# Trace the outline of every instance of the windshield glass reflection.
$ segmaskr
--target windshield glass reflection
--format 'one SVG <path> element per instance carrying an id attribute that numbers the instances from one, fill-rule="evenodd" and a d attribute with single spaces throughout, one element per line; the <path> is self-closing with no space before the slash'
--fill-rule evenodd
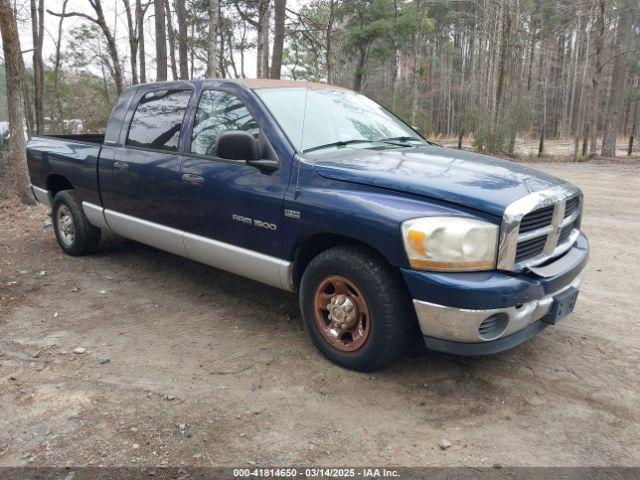
<path id="1" fill-rule="evenodd" d="M 380 105 L 364 96 L 351 91 L 333 88 L 294 88 L 272 88 L 256 89 L 257 93 L 272 113 L 294 146 L 304 153 L 334 148 L 342 148 L 348 145 L 352 148 L 365 148 L 390 146 L 399 147 L 426 143 L 415 131 Z"/>

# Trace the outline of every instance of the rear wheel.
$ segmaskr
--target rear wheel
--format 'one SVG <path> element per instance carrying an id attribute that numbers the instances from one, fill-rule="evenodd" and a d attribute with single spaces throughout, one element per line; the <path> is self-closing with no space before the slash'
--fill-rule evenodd
<path id="1" fill-rule="evenodd" d="M 78 256 L 97 251 L 99 244 L 101 230 L 90 224 L 83 211 L 80 200 L 77 195 L 73 190 L 64 190 L 56 194 L 53 200 L 52 217 L 52 221 L 56 238 L 61 249 L 66 253 L 73 256 Z"/>
<path id="2" fill-rule="evenodd" d="M 372 251 L 358 246 L 343 246 L 326 250 L 312 260 L 303 274 L 300 290 L 301 309 L 306 328 L 315 346 L 330 360 L 347 368 L 362 371 L 373 371 L 389 365 L 404 351 L 410 326 L 415 319 L 410 300 L 398 272 Z"/>

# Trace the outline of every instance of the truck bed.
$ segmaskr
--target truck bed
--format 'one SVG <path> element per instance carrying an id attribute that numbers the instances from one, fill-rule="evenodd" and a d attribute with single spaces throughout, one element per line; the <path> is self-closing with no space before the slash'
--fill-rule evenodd
<path id="1" fill-rule="evenodd" d="M 94 134 L 78 134 L 74 135 L 35 136 L 30 139 L 27 145 L 27 159 L 32 186 L 54 193 L 65 188 L 64 182 L 70 181 L 82 199 L 93 203 L 100 204 L 97 176 L 97 168 L 98 160 L 104 139 L 104 135 Z"/>

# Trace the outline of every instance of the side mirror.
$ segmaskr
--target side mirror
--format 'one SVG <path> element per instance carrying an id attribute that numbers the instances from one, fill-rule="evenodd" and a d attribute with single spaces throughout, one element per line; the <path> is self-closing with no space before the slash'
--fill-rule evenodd
<path id="1" fill-rule="evenodd" d="M 230 130 L 222 133 L 218 136 L 216 144 L 216 153 L 219 158 L 230 160 L 240 160 L 251 161 L 260 159 L 258 144 L 255 138 L 249 132 L 238 130 Z"/>
<path id="2" fill-rule="evenodd" d="M 421 134 L 420 128 L 419 127 L 415 125 L 411 125 L 412 131 L 413 129 L 416 133 Z"/>
<path id="3" fill-rule="evenodd" d="M 245 131 L 239 130 L 232 130 L 223 132 L 219 135 L 216 144 L 216 153 L 219 158 L 231 160 L 244 160 L 246 164 L 254 167 L 262 171 L 276 171 L 279 167 L 279 163 L 274 160 L 260 158 L 260 149 L 258 143 L 253 135 Z"/>

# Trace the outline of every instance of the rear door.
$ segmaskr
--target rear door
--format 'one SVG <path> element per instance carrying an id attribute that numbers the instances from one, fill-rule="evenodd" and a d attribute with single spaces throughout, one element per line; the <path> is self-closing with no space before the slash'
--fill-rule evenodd
<path id="1" fill-rule="evenodd" d="M 192 89 L 166 89 L 166 88 L 147 92 L 139 96 L 133 115 L 130 119 L 123 146 L 115 149 L 112 159 L 112 178 L 110 204 L 104 205 L 107 209 L 139 219 L 177 229 L 181 228 L 180 221 L 180 198 L 181 180 L 180 171 L 181 157 L 179 151 L 181 133 L 187 109 L 192 93 Z"/>

